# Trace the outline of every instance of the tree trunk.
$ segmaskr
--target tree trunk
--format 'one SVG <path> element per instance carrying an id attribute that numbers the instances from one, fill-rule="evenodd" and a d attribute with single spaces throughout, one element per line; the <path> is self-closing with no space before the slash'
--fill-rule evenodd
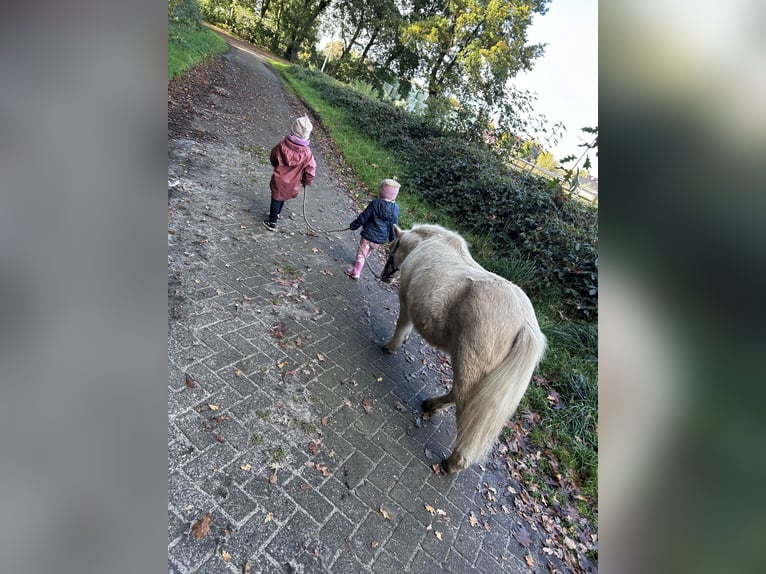
<path id="1" fill-rule="evenodd" d="M 305 33 L 315 22 L 319 16 L 329 5 L 332 0 L 321 0 L 314 10 L 292 34 L 285 51 L 285 58 L 289 61 L 293 61 L 297 55 L 300 45 L 305 37 Z"/>
<path id="2" fill-rule="evenodd" d="M 373 33 L 369 41 L 365 47 L 360 57 L 360 58 L 363 63 L 369 50 L 374 44 L 378 34 L 379 34 L 379 30 L 377 28 Z"/>

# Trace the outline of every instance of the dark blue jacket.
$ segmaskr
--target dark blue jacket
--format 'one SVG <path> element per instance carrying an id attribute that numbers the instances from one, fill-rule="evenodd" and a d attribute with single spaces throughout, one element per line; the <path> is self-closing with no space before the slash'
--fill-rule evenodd
<path id="1" fill-rule="evenodd" d="M 394 241 L 395 237 L 393 226 L 398 223 L 399 208 L 396 203 L 376 198 L 371 201 L 366 208 L 350 225 L 350 229 L 355 230 L 363 226 L 361 236 L 369 241 L 379 244 L 384 244 L 387 240 Z"/>

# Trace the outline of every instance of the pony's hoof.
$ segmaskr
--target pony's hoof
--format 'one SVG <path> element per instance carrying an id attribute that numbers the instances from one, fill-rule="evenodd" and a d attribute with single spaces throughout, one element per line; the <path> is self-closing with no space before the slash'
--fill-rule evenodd
<path id="1" fill-rule="evenodd" d="M 442 461 L 442 468 L 446 474 L 453 474 L 458 472 L 462 470 L 467 466 L 463 460 L 456 460 L 454 453 L 450 457 Z"/>
<path id="2" fill-rule="evenodd" d="M 387 343 L 387 344 L 383 346 L 383 351 L 389 354 L 394 354 L 398 349 L 390 345 L 390 343 Z"/>

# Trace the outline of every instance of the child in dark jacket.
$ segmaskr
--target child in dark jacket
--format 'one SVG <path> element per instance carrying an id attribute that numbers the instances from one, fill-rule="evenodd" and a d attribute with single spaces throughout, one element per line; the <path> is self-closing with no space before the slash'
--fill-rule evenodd
<path id="1" fill-rule="evenodd" d="M 300 185 L 309 186 L 313 183 L 316 173 L 317 164 L 311 151 L 309 139 L 313 126 L 310 120 L 306 115 L 295 120 L 290 133 L 271 150 L 270 161 L 274 169 L 270 184 L 271 194 L 271 201 L 269 219 L 263 222 L 264 227 L 275 232 L 278 219 L 286 200 L 297 197 Z"/>
<path id="2" fill-rule="evenodd" d="M 352 279 L 358 279 L 364 266 L 366 259 L 371 252 L 387 241 L 395 240 L 394 225 L 398 224 L 399 206 L 394 202 L 401 184 L 392 179 L 386 179 L 381 182 L 379 190 L 379 198 L 373 199 L 366 208 L 349 226 L 352 231 L 362 227 L 361 238 L 354 265 L 344 272 Z"/>

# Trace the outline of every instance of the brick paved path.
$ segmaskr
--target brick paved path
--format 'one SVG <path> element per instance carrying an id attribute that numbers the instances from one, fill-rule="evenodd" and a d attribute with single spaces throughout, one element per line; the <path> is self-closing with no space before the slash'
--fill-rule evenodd
<path id="1" fill-rule="evenodd" d="M 350 281 L 342 272 L 354 256 L 358 236 L 348 232 L 310 236 L 301 215 L 301 197 L 288 203 L 277 234 L 260 225 L 268 209 L 269 150 L 287 131 L 300 109 L 286 94 L 270 70 L 255 56 L 235 47 L 223 58 L 223 77 L 196 106 L 188 137 L 169 140 L 169 244 L 168 551 L 170 572 L 468 572 L 549 572 L 542 556 L 531 569 L 523 559 L 529 552 L 510 535 L 518 522 L 505 460 L 495 454 L 483 465 L 449 477 L 435 474 L 431 466 L 449 453 L 455 429 L 453 411 L 423 422 L 418 406 L 425 397 L 441 394 L 450 371 L 416 334 L 399 354 L 389 357 L 380 348 L 393 331 L 398 305 L 395 287 L 379 284 L 366 269 L 360 282 Z M 334 229 L 345 227 L 357 213 L 325 161 L 331 152 L 317 126 L 311 144 L 319 164 L 317 182 L 308 192 L 307 211 L 315 228 Z M 372 257 L 373 268 L 379 273 L 383 260 Z"/>

